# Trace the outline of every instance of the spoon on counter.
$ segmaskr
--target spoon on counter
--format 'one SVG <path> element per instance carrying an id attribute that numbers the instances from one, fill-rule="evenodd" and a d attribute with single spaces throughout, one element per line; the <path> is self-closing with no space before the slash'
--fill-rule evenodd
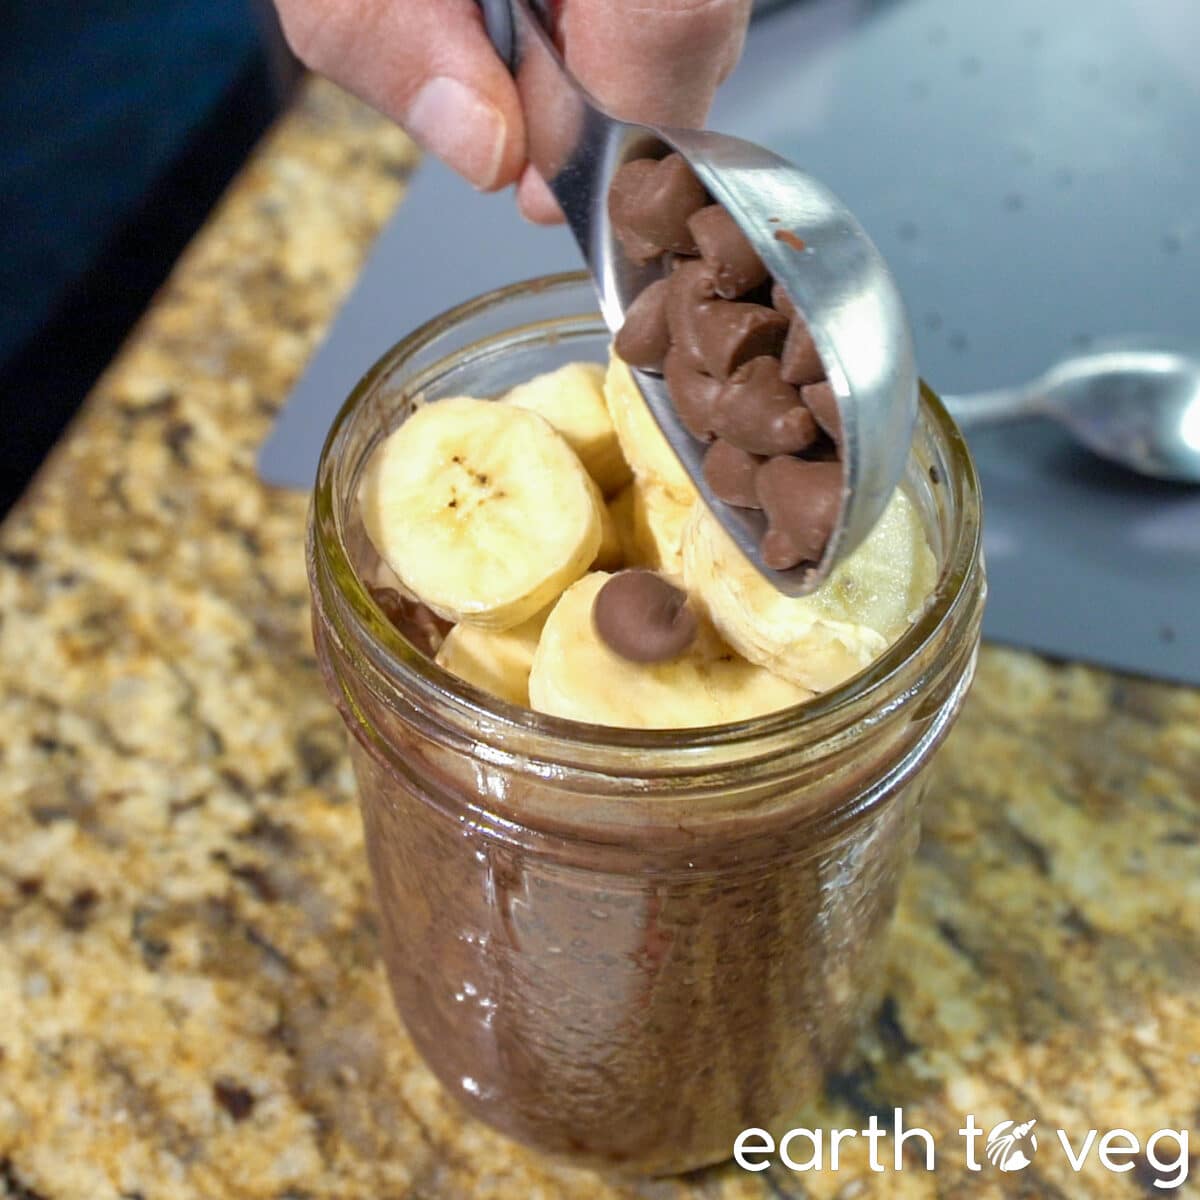
<path id="1" fill-rule="evenodd" d="M 1039 378 L 1023 386 L 968 395 L 942 397 L 957 422 L 965 428 L 1036 416 L 1054 419 L 1095 455 L 1146 476 L 1181 482 L 1200 483 L 1200 348 L 1164 337 L 1129 337 L 1102 343 L 1093 349 L 1059 362 Z"/>
<path id="2" fill-rule="evenodd" d="M 608 189 L 617 170 L 629 160 L 676 151 L 733 219 L 805 320 L 831 385 L 840 417 L 843 497 L 839 514 L 819 560 L 780 571 L 767 566 L 759 549 L 767 524 L 761 511 L 724 504 L 712 491 L 702 469 L 705 447 L 682 425 L 662 377 L 637 369 L 632 374 L 659 427 L 704 500 L 748 560 L 782 593 L 796 597 L 814 590 L 872 529 L 905 471 L 917 412 L 918 383 L 910 331 L 899 293 L 884 260 L 846 206 L 821 183 L 773 153 L 748 141 L 708 131 L 660 127 L 617 120 L 605 113 L 568 71 L 548 33 L 544 5 L 528 0 L 479 0 L 489 38 L 515 79 L 527 121 L 528 155 L 558 201 L 595 283 L 603 316 L 612 331 L 621 329 L 629 303 L 657 276 L 653 265 L 637 265 L 623 253 L 608 215 Z"/>

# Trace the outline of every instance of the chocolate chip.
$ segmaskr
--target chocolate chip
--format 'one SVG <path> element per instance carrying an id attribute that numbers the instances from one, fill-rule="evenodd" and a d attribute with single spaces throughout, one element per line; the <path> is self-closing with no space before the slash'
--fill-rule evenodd
<path id="1" fill-rule="evenodd" d="M 755 484 L 756 471 L 763 460 L 760 456 L 750 454 L 726 441 L 719 439 L 710 446 L 705 455 L 703 466 L 704 476 L 715 495 L 721 500 L 734 506 L 757 509 L 762 507 L 758 499 Z"/>
<path id="2" fill-rule="evenodd" d="M 662 370 L 680 424 L 701 441 L 716 439 L 705 454 L 703 470 L 711 494 L 726 504 L 766 510 L 768 528 L 760 547 L 765 565 L 782 570 L 820 559 L 841 508 L 844 476 L 839 454 L 843 434 L 837 402 L 805 320 L 785 288 L 771 277 L 750 241 L 727 211 L 710 199 L 678 154 L 659 161 L 639 160 L 626 164 L 613 180 L 609 211 L 623 241 L 645 260 L 652 243 L 667 275 L 633 299 L 616 343 L 617 353 L 634 366 Z M 599 635 L 615 652 L 639 662 L 672 656 L 695 635 L 695 619 L 686 610 L 686 595 L 651 573 L 640 571 L 613 577 L 598 594 L 593 615 Z M 800 251 L 805 243 L 789 231 L 774 231 L 777 239 Z M 654 621 L 637 615 L 656 604 Z M 688 626 L 685 638 L 676 625 L 682 619 Z"/>
<path id="3" fill-rule="evenodd" d="M 768 519 L 768 530 L 760 545 L 764 564 L 774 569 L 787 570 L 803 562 L 815 562 L 819 560 L 836 522 L 842 499 L 842 469 L 838 462 L 809 462 L 788 456 L 779 456 L 770 459 L 759 468 L 756 477 L 756 491 Z"/>
<path id="4" fill-rule="evenodd" d="M 671 400 L 680 419 L 692 435 L 703 441 L 711 441 L 715 434 L 714 424 L 716 403 L 723 386 L 721 382 L 697 370 L 681 350 L 673 348 L 667 355 L 664 364 L 664 374 Z"/>
<path id="5" fill-rule="evenodd" d="M 707 194 L 692 170 L 678 153 L 673 153 L 656 162 L 650 161 L 650 170 L 640 167 L 632 173 L 633 162 L 627 164 L 614 176 L 613 187 L 621 183 L 615 214 L 609 209 L 619 236 L 622 228 L 659 248 L 685 254 L 696 254 L 696 244 L 687 224 L 688 218 L 708 202 Z M 613 194 L 610 187 L 610 205 Z M 625 180 L 619 179 L 624 172 Z"/>
<path id="6" fill-rule="evenodd" d="M 789 295 L 780 283 L 774 281 L 771 288 L 771 302 L 774 308 L 784 314 L 790 321 L 797 316 L 797 310 Z"/>
<path id="7" fill-rule="evenodd" d="M 782 379 L 779 359 L 769 356 L 759 356 L 740 366 L 722 387 L 714 412 L 714 429 L 719 436 L 748 453 L 763 455 L 793 454 L 805 449 L 815 441 L 818 435 L 816 423 L 811 413 L 802 405 L 799 392 Z"/>
<path id="8" fill-rule="evenodd" d="M 832 387 L 826 380 L 821 382 L 804 386 L 800 392 L 801 400 L 812 414 L 820 428 L 832 439 L 835 444 L 840 446 L 842 434 L 841 419 Z"/>
<path id="9" fill-rule="evenodd" d="M 735 299 L 766 282 L 768 271 L 749 240 L 726 210 L 718 203 L 701 208 L 688 219 L 688 227 L 705 262 L 712 268 L 717 295 L 727 299 Z"/>
<path id="10" fill-rule="evenodd" d="M 688 606 L 686 593 L 655 572 L 644 570 L 628 570 L 614 575 L 600 588 L 593 605 L 593 621 L 597 634 L 613 652 L 630 661 L 645 663 L 665 661 L 678 656 L 691 644 L 697 633 L 697 619 Z"/>
<path id="11" fill-rule="evenodd" d="M 805 460 L 811 462 L 839 462 L 840 456 L 837 445 L 828 435 L 821 433 L 816 442 L 802 453 L 801 457 Z"/>
<path id="12" fill-rule="evenodd" d="M 653 371 L 661 371 L 669 345 L 666 309 L 668 281 L 663 279 L 651 283 L 636 296 L 626 311 L 624 322 L 615 339 L 615 347 L 618 354 L 629 365 Z"/>
<path id="13" fill-rule="evenodd" d="M 660 254 L 663 248 L 635 231 L 629 221 L 629 215 L 637 213 L 637 192 L 654 171 L 655 161 L 650 159 L 635 159 L 623 165 L 614 175 L 608 194 L 608 212 L 613 229 L 627 257 L 636 263 L 645 263 Z"/>
<path id="14" fill-rule="evenodd" d="M 788 328 L 785 318 L 774 310 L 765 306 L 737 301 L 715 300 L 697 310 L 695 322 L 707 372 L 715 378 L 726 379 L 742 364 L 756 357 L 778 355 Z"/>
<path id="15" fill-rule="evenodd" d="M 797 386 L 804 386 L 819 382 L 825 377 L 825 370 L 805 322 L 798 314 L 791 321 L 781 355 L 783 379 Z"/>
<path id="16" fill-rule="evenodd" d="M 697 369 L 704 369 L 705 358 L 702 334 L 698 322 L 699 310 L 716 299 L 715 282 L 712 270 L 703 260 L 686 259 L 677 263 L 669 278 L 666 305 L 666 314 L 672 348 L 678 350 Z"/>

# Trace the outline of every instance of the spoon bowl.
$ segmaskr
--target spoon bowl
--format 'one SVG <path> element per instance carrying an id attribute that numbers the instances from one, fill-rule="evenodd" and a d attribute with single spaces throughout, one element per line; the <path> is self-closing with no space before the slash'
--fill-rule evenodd
<path id="1" fill-rule="evenodd" d="M 917 412 L 918 382 L 910 331 L 900 295 L 881 255 L 844 204 L 822 184 L 774 153 L 741 139 L 712 132 L 637 124 L 610 117 L 569 74 L 548 34 L 543 15 L 526 0 L 480 0 L 490 38 L 514 75 L 526 117 L 529 159 L 542 175 L 558 202 L 596 284 L 601 311 L 614 333 L 622 327 L 627 306 L 661 271 L 661 266 L 635 264 L 622 252 L 608 215 L 607 195 L 615 172 L 628 160 L 678 151 L 710 194 L 731 215 L 806 322 L 836 399 L 842 430 L 843 494 L 839 516 L 818 563 L 778 571 L 764 564 L 759 547 L 767 525 L 762 512 L 727 505 L 712 494 L 702 469 L 705 447 L 681 424 L 663 379 L 650 371 L 631 372 L 654 418 L 708 506 L 748 560 L 783 594 L 798 596 L 812 592 L 871 531 L 904 473 Z"/>
<path id="2" fill-rule="evenodd" d="M 1166 338 L 1132 337 L 1102 343 L 1093 350 L 1062 361 L 1025 387 L 944 399 L 959 424 L 968 427 L 1033 416 L 1054 418 L 1094 454 L 1145 476 L 1187 483 L 1200 483 L 1200 348 Z"/>

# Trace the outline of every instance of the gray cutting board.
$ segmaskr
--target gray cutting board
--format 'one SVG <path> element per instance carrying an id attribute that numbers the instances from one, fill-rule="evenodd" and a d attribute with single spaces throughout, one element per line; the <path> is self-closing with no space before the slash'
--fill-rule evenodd
<path id="1" fill-rule="evenodd" d="M 892 0 L 813 0 L 767 15 L 752 28 L 743 63 L 718 100 L 711 125 L 769 145 L 829 182 L 854 209 L 892 264 L 910 308 L 923 375 L 944 393 L 990 388 L 1035 376 L 1058 357 L 1106 336 L 1147 331 L 1200 338 L 1200 6 L 1193 0 Z M 990 597 L 984 631 L 994 639 L 1137 672 L 1200 683 L 1200 490 L 1142 481 L 1090 459 L 1053 426 L 1028 422 L 970 437 L 984 482 Z M 401 335 L 447 306 L 493 286 L 578 264 L 568 234 L 525 226 L 507 196 L 481 197 L 432 162 L 420 168 L 410 194 L 378 242 L 362 276 L 263 449 L 261 472 L 272 482 L 309 487 L 323 436 L 341 400 L 364 369 Z"/>

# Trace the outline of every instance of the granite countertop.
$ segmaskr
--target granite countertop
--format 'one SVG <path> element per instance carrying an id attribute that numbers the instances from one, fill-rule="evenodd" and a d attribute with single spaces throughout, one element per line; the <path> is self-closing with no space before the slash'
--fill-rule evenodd
<path id="1" fill-rule="evenodd" d="M 891 945 L 885 1005 L 849 1063 L 804 1121 L 813 1127 L 858 1127 L 895 1107 L 938 1139 L 938 1170 L 872 1173 L 859 1151 L 835 1173 L 746 1175 L 729 1166 L 654 1184 L 615 1184 L 549 1164 L 457 1114 L 399 1031 L 376 955 L 376 930 L 343 733 L 319 683 L 310 641 L 302 540 L 307 497 L 264 488 L 254 477 L 254 452 L 402 188 L 416 156 L 402 135 L 328 85 L 315 83 L 267 140 L 195 242 L 2 533 L 0 544 L 0 805 L 0 1195 L 32 1200 L 234 1197 L 277 1200 L 622 1197 L 1147 1196 L 1164 1194 L 1144 1156 L 1124 1175 L 1091 1165 L 1075 1176 L 1051 1133 L 1185 1127 L 1200 1144 L 1200 693 L 987 647 L 973 694 L 935 769 L 918 860 L 909 876 Z M 968 1111 L 982 1124 L 1038 1117 L 1043 1149 L 1025 1172 L 970 1175 L 955 1136 Z"/>

